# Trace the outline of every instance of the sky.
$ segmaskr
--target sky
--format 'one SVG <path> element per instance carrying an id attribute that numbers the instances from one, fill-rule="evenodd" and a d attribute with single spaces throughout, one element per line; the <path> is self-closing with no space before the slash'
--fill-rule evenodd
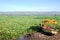
<path id="1" fill-rule="evenodd" d="M 0 13 L 2 11 L 6 12 L 7 11 L 60 11 L 60 0 L 0 0 Z"/>

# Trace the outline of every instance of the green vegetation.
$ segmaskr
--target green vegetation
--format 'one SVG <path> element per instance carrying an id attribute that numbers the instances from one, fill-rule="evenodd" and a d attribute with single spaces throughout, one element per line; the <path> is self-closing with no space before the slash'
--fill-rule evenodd
<path id="1" fill-rule="evenodd" d="M 56 25 L 59 30 L 60 30 L 60 16 L 0 16 L 0 40 L 14 40 L 23 35 L 27 33 L 35 31 L 35 30 L 28 29 L 31 27 L 36 26 L 38 27 L 42 20 L 47 19 L 54 19 L 58 21 L 58 24 Z M 36 28 L 35 27 L 35 29 L 36 29 Z"/>

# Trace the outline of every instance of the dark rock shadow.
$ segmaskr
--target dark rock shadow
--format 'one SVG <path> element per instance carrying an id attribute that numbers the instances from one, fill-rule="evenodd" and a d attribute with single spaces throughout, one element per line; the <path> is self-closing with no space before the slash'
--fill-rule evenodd
<path id="1" fill-rule="evenodd" d="M 41 27 L 41 25 L 37 26 L 32 26 L 28 29 L 31 30 L 33 30 L 37 32 L 39 32 L 43 34 L 48 36 L 52 36 L 54 34 L 50 33 L 44 32 Z"/>

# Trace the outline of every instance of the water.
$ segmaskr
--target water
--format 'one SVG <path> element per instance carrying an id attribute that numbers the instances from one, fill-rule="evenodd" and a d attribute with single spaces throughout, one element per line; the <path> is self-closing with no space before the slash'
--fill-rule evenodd
<path id="1" fill-rule="evenodd" d="M 25 40 L 24 37 L 25 36 L 23 36 L 18 39 L 19 40 Z"/>

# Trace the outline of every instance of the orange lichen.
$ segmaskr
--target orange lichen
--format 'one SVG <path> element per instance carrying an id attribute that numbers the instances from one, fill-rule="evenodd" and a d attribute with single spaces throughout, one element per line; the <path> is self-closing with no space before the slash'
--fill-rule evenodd
<path id="1" fill-rule="evenodd" d="M 45 20 L 41 21 L 44 23 L 48 23 L 57 24 L 57 21 L 55 20 Z"/>
<path id="2" fill-rule="evenodd" d="M 41 22 L 45 23 L 49 23 L 49 20 L 44 20 Z"/>
<path id="3" fill-rule="evenodd" d="M 51 20 L 51 21 L 53 24 L 57 24 L 57 21 L 55 20 Z"/>

